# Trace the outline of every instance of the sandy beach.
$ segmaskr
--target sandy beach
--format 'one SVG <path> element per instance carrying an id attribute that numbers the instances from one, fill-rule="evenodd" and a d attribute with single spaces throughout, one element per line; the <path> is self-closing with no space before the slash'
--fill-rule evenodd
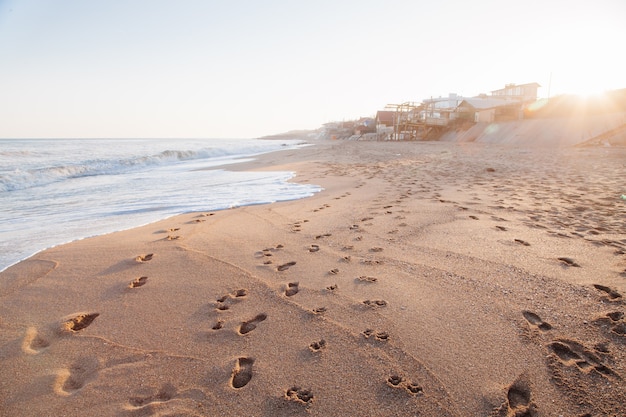
<path id="1" fill-rule="evenodd" d="M 613 416 L 626 416 L 626 201 L 620 197 L 625 192 L 626 147 L 548 148 L 441 142 L 316 141 L 308 148 L 271 153 L 227 169 L 296 171 L 294 182 L 320 185 L 325 189 L 313 197 L 294 201 L 183 215 L 135 229 L 88 239 L 46 250 L 0 273 L 0 416 L 19 416 Z"/>

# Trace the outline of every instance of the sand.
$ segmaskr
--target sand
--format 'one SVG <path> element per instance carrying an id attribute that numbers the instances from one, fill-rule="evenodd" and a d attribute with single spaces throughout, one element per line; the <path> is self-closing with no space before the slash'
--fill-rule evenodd
<path id="1" fill-rule="evenodd" d="M 295 201 L 178 216 L 141 228 L 83 240 L 47 250 L 0 273 L 0 415 L 7 416 L 611 416 L 626 415 L 626 318 L 626 203 L 624 199 L 625 148 L 571 148 L 533 149 L 482 144 L 321 141 L 306 149 L 268 154 L 236 168 L 297 171 L 296 182 L 319 184 L 325 189 L 313 197 Z"/>

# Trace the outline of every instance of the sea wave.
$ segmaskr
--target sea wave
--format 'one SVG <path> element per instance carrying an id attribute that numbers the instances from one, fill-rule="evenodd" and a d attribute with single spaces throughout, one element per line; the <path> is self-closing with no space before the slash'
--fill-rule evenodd
<path id="1" fill-rule="evenodd" d="M 274 143 L 262 143 L 258 142 L 242 146 L 208 147 L 195 150 L 182 150 L 170 149 L 146 155 L 134 155 L 121 158 L 95 159 L 88 159 L 66 163 L 59 163 L 29 168 L 23 168 L 17 160 L 14 166 L 3 169 L 0 173 L 0 192 L 7 192 L 43 186 L 56 182 L 88 176 L 109 175 L 117 175 L 156 166 L 161 166 L 185 161 L 202 160 L 218 160 L 228 158 L 242 157 L 277 150 L 286 144 Z M 289 143 L 293 145 L 297 143 Z"/>

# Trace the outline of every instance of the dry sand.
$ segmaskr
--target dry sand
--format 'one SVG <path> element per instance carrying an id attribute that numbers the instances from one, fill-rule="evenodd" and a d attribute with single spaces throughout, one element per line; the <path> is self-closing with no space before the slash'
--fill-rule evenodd
<path id="1" fill-rule="evenodd" d="M 326 190 L 305 200 L 184 215 L 136 229 L 89 239 L 44 251 L 0 274 L 0 414 L 4 416 L 563 416 L 622 416 L 626 414 L 626 318 L 626 203 L 623 199 L 626 149 L 602 148 L 537 150 L 480 144 L 325 142 L 302 150 L 271 153 L 237 169 L 287 169 L 297 171 L 296 181 L 322 185 Z"/>

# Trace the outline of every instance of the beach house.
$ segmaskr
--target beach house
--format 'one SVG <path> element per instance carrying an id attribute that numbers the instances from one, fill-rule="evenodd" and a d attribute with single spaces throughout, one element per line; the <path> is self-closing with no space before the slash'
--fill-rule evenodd
<path id="1" fill-rule="evenodd" d="M 508 100 L 500 98 L 488 97 L 476 97 L 474 98 L 466 98 L 460 103 L 456 110 L 457 117 L 467 121 L 471 121 L 475 123 L 484 122 L 490 123 L 496 121 L 516 120 L 523 118 L 523 110 L 522 103 L 518 101 Z"/>
<path id="2" fill-rule="evenodd" d="M 491 97 L 500 98 L 514 100 L 525 103 L 537 100 L 537 92 L 539 87 L 541 87 L 538 83 L 534 82 L 525 84 L 517 85 L 513 83 L 504 85 L 506 86 L 501 89 L 491 91 Z"/>

